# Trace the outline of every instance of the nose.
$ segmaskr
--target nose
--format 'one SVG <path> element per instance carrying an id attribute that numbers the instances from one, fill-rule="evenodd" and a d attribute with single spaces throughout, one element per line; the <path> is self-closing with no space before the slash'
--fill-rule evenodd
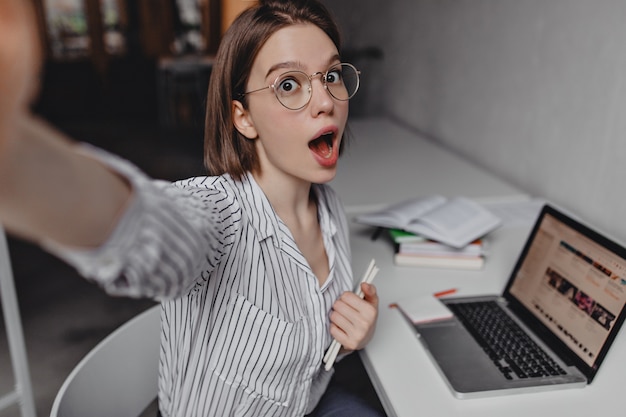
<path id="1" fill-rule="evenodd" d="M 314 116 L 321 113 L 328 113 L 332 111 L 334 107 L 334 101 L 327 89 L 323 78 L 325 73 L 318 72 L 310 76 L 311 88 L 311 99 L 309 106 Z"/>

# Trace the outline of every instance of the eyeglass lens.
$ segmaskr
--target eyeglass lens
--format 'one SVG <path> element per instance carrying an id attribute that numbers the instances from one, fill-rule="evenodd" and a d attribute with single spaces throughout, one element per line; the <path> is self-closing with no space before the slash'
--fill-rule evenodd
<path id="1" fill-rule="evenodd" d="M 274 91 L 278 100 L 287 108 L 296 110 L 302 108 L 309 102 L 311 95 L 311 81 L 309 75 L 299 71 L 291 71 L 280 75 L 274 84 Z M 351 64 L 339 64 L 332 67 L 326 72 L 324 81 L 328 92 L 337 100 L 344 101 L 349 99 L 354 96 L 359 86 L 359 80 L 358 71 Z"/>

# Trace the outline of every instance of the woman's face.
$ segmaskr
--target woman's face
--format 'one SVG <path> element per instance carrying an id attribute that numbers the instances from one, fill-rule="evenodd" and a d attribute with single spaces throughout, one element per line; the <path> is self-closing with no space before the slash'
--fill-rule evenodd
<path id="1" fill-rule="evenodd" d="M 321 75 L 317 75 L 311 81 L 312 87 L 311 98 L 307 105 L 298 110 L 287 109 L 279 102 L 271 88 L 247 95 L 248 106 L 243 120 L 249 125 L 243 130 L 237 127 L 246 137 L 255 140 L 260 162 L 260 172 L 254 174 L 266 179 L 277 180 L 276 184 L 283 184 L 284 180 L 308 183 L 324 183 L 333 179 L 336 173 L 340 145 L 348 115 L 348 101 L 339 101 L 331 97 L 324 87 Z M 340 62 L 338 52 L 332 40 L 317 26 L 310 24 L 297 24 L 278 30 L 269 38 L 259 52 L 252 66 L 246 92 L 272 85 L 278 76 L 288 71 L 297 70 L 308 74 L 325 73 L 329 67 Z"/>

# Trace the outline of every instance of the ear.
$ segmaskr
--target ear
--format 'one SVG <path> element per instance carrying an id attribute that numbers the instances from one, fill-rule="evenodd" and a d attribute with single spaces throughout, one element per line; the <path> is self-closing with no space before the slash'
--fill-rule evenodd
<path id="1" fill-rule="evenodd" d="M 241 102 L 237 100 L 232 100 L 232 116 L 234 127 L 244 136 L 249 139 L 256 139 L 258 136 L 256 129 L 248 111 L 246 110 Z"/>

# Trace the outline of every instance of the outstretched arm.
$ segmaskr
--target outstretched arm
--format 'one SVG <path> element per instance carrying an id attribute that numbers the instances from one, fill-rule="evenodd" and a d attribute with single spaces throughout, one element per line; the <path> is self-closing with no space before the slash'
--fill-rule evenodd
<path id="1" fill-rule="evenodd" d="M 7 230 L 24 238 L 35 241 L 51 240 L 68 246 L 87 247 L 97 246 L 107 238 L 128 201 L 131 194 L 130 186 L 120 177 L 99 163 L 76 151 L 73 143 L 42 121 L 30 115 L 29 104 L 37 90 L 40 66 L 40 50 L 34 16 L 28 0 L 0 0 L 0 221 Z"/>

